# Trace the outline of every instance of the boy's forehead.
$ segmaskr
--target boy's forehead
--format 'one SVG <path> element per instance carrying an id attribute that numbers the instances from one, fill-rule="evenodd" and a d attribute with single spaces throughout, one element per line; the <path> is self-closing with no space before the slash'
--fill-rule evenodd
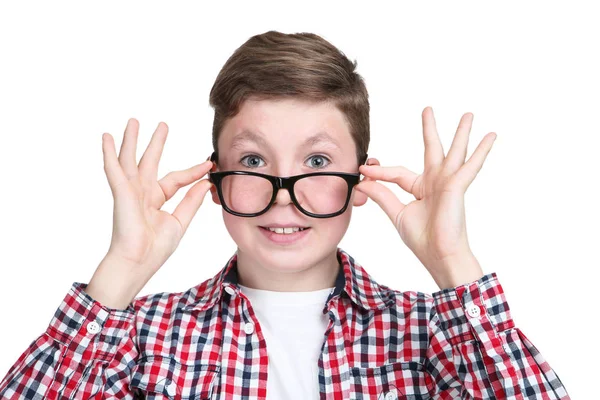
<path id="1" fill-rule="evenodd" d="M 346 119 L 342 112 L 330 102 L 310 102 L 305 100 L 289 99 L 277 100 L 248 100 L 243 103 L 238 113 L 225 123 L 219 139 L 219 148 L 223 150 L 239 148 L 252 143 L 264 148 L 273 147 L 278 148 L 283 146 L 287 148 L 303 146 L 303 147 L 326 146 L 343 153 L 348 152 L 354 152 L 354 142 L 350 134 Z"/>

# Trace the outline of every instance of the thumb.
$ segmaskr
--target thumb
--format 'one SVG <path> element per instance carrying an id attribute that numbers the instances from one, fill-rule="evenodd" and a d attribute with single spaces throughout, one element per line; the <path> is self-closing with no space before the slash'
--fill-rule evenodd
<path id="1" fill-rule="evenodd" d="M 355 189 L 365 194 L 374 201 L 382 208 L 396 228 L 398 229 L 398 223 L 397 219 L 406 206 L 397 197 L 391 190 L 379 182 L 368 180 L 363 180 L 356 185 Z"/>

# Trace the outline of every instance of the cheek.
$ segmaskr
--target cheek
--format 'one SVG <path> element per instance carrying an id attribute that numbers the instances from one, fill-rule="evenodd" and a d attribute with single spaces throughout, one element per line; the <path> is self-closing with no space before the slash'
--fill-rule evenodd
<path id="1" fill-rule="evenodd" d="M 237 243 L 241 242 L 245 238 L 246 232 L 250 227 L 249 222 L 250 218 L 238 217 L 228 213 L 223 208 L 222 213 L 224 222 L 227 230 L 232 239 Z"/>
<path id="2" fill-rule="evenodd" d="M 348 207 L 348 209 L 342 214 L 336 217 L 327 219 L 322 219 L 318 224 L 318 234 L 325 240 L 330 241 L 332 240 L 340 242 L 342 238 L 346 231 L 349 225 L 351 217 L 352 207 Z"/>

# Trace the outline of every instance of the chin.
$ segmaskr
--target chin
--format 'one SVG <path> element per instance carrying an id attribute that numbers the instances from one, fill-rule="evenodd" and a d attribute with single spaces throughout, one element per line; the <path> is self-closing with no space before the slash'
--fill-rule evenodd
<path id="1" fill-rule="evenodd" d="M 275 271 L 282 271 L 299 272 L 307 269 L 319 262 L 331 252 L 335 252 L 337 246 L 302 246 L 284 247 L 272 246 L 266 247 L 253 242 L 246 245 L 243 243 L 238 243 L 238 251 L 245 254 L 246 259 L 250 259 L 267 269 Z"/>

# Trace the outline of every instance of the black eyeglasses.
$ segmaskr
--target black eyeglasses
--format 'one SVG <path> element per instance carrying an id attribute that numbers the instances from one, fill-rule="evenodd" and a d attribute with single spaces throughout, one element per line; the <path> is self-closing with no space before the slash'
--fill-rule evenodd
<path id="1" fill-rule="evenodd" d="M 360 180 L 360 173 L 329 172 L 317 172 L 285 177 L 280 177 L 249 171 L 223 171 L 221 172 L 209 172 L 209 179 L 216 187 L 221 204 L 226 211 L 234 215 L 244 217 L 255 217 L 266 213 L 274 203 L 279 189 L 287 189 L 294 204 L 305 215 L 316 218 L 330 218 L 341 214 L 347 209 L 352 189 Z M 214 164 L 217 160 L 217 155 L 214 151 L 209 158 Z M 361 165 L 366 162 L 368 155 L 364 155 Z"/>

